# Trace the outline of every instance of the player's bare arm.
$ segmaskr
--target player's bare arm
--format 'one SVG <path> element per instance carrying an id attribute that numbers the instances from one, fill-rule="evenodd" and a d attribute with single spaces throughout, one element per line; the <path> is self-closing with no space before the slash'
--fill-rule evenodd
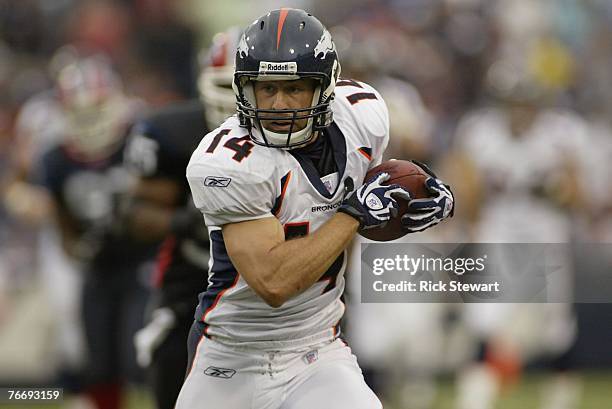
<path id="1" fill-rule="evenodd" d="M 285 241 L 283 228 L 278 219 L 273 217 L 250 221 L 230 224 L 223 226 L 223 235 L 228 253 L 238 271 L 257 294 L 273 307 L 279 307 L 290 298 L 308 288 L 319 279 L 351 241 L 358 229 L 359 223 L 355 218 L 340 213 L 335 215 L 320 228 L 311 234 L 301 238 Z"/>
<path id="2" fill-rule="evenodd" d="M 390 177 L 385 173 L 380 173 L 345 198 L 337 213 L 311 234 L 298 239 L 286 241 L 283 228 L 278 219 L 273 217 L 239 223 L 230 224 L 223 226 L 224 239 L 228 253 L 238 271 L 252 288 L 271 306 L 279 307 L 290 298 L 307 289 L 319 279 L 351 241 L 358 229 L 367 229 L 384 225 L 393 217 L 397 216 L 398 205 L 397 198 L 410 199 L 409 193 L 399 186 L 382 184 Z"/>

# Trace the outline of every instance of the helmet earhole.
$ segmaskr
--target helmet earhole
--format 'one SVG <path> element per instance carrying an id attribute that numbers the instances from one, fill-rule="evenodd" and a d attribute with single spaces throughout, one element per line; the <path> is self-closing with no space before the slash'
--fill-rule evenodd
<path id="1" fill-rule="evenodd" d="M 264 26 L 264 21 L 262 20 L 260 24 L 260 29 L 263 30 Z"/>
<path id="2" fill-rule="evenodd" d="M 299 25 L 299 31 L 304 31 L 302 30 L 306 27 L 305 26 L 306 23 L 302 21 Z"/>

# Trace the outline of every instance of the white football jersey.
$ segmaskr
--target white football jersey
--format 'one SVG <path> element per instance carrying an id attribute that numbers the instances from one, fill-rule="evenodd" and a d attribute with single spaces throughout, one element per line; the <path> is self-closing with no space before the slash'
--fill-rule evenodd
<path id="1" fill-rule="evenodd" d="M 344 272 L 346 264 L 346 252 L 342 253 L 320 280 L 302 293 L 290 299 L 278 308 L 269 307 L 248 285 L 233 266 L 225 248 L 221 227 L 226 224 L 275 216 L 284 227 L 286 239 L 307 234 L 316 230 L 335 214 L 343 199 L 346 186 L 360 187 L 368 170 L 379 164 L 388 141 L 388 113 L 384 102 L 377 91 L 365 84 L 343 79 L 337 83 L 335 99 L 332 103 L 334 122 L 326 131 L 332 146 L 338 173 L 320 178 L 311 161 L 300 157 L 291 151 L 255 145 L 251 142 L 246 129 L 239 126 L 239 121 L 235 116 L 228 119 L 217 129 L 205 136 L 193 154 L 187 169 L 187 176 L 195 204 L 202 212 L 210 233 L 211 253 L 207 290 L 201 294 L 196 318 L 206 324 L 205 334 L 223 343 L 254 347 L 273 348 L 295 347 L 333 339 L 339 335 L 339 323 L 345 308 L 341 298 L 344 288 Z"/>
<path id="2" fill-rule="evenodd" d="M 485 187 L 491 192 L 483 206 L 479 222 L 475 229 L 477 241 L 488 243 L 568 243 L 571 238 L 572 220 L 569 213 L 542 194 L 543 187 L 553 186 L 565 177 L 567 164 L 575 162 L 579 175 L 583 175 L 583 167 L 588 158 L 589 137 L 587 124 L 574 113 L 556 109 L 542 109 L 531 124 L 519 135 L 513 135 L 508 114 L 502 110 L 490 108 L 475 112 L 464 120 L 460 126 L 456 143 L 471 158 L 483 179 Z M 536 354 L 555 354 L 565 350 L 571 343 L 575 334 L 574 322 L 567 304 L 554 302 L 538 304 L 490 303 L 482 304 L 474 303 L 464 305 L 464 319 L 469 329 L 482 338 L 494 336 L 512 341 L 521 355 L 528 361 Z M 572 289 L 571 252 L 547 253 L 548 260 L 554 260 L 556 270 L 546 278 L 546 294 L 552 300 L 570 300 Z M 522 259 L 500 247 L 493 250 L 497 259 L 506 261 L 497 265 L 500 274 L 510 278 L 515 272 L 515 263 Z M 579 180 L 586 180 L 585 176 L 579 176 Z"/>
<path id="3" fill-rule="evenodd" d="M 547 110 L 539 113 L 533 124 L 519 137 L 512 136 L 507 116 L 500 110 L 486 109 L 469 116 L 460 126 L 457 143 L 462 150 L 470 156 L 485 179 L 485 183 L 493 192 L 483 210 L 478 230 L 479 240 L 497 242 L 568 242 L 570 232 L 570 220 L 567 214 L 549 200 L 540 197 L 533 193 L 541 186 L 551 185 L 564 176 L 563 169 L 569 159 L 575 161 L 580 171 L 585 160 L 584 147 L 588 146 L 587 129 L 584 123 L 576 116 L 563 111 Z"/>

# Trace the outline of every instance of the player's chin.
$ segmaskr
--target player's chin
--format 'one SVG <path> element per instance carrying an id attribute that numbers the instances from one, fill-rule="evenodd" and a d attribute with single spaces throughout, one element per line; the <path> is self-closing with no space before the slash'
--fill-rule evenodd
<path id="1" fill-rule="evenodd" d="M 292 121 L 262 121 L 262 126 L 266 129 L 272 132 L 284 134 L 288 134 L 292 129 Z M 292 131 L 295 132 L 295 129 Z"/>

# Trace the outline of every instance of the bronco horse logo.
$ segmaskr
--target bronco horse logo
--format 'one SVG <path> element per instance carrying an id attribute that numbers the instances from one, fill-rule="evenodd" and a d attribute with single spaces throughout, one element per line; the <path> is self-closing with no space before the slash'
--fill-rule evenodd
<path id="1" fill-rule="evenodd" d="M 324 30 L 324 31 L 321 37 L 318 41 L 316 46 L 314 50 L 314 54 L 317 59 L 321 53 L 323 55 L 320 59 L 325 59 L 327 53 L 330 52 L 335 51 L 335 46 L 332 40 L 331 35 L 328 30 Z"/>
<path id="2" fill-rule="evenodd" d="M 248 56 L 249 52 L 249 47 L 246 39 L 246 35 L 242 33 L 239 43 L 237 47 L 237 50 L 241 58 L 244 58 Z"/>

